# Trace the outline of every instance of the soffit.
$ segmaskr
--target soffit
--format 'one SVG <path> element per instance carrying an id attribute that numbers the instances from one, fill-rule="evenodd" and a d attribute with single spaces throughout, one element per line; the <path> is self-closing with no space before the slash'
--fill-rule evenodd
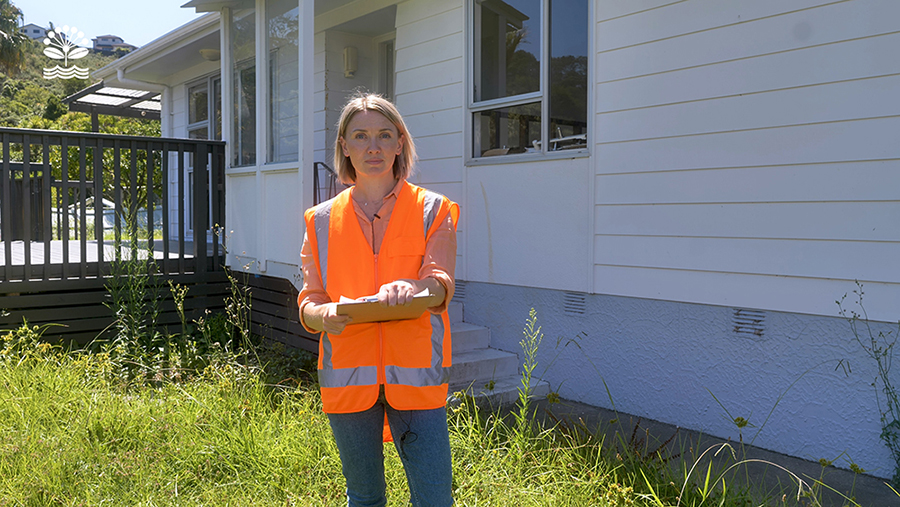
<path id="1" fill-rule="evenodd" d="M 396 22 L 396 6 L 393 5 L 386 8 L 379 10 L 332 27 L 333 30 L 362 35 L 370 37 L 375 37 L 395 30 Z"/>
<path id="2" fill-rule="evenodd" d="M 237 9 L 251 8 L 255 5 L 253 0 L 192 0 L 181 6 L 183 8 L 194 8 L 196 13 L 205 12 L 217 12 L 226 7 Z"/>
<path id="3" fill-rule="evenodd" d="M 165 81 L 167 77 L 203 62 L 199 49 L 219 49 L 219 13 L 208 14 L 181 26 L 101 68 L 91 73 L 97 79 L 115 80 L 118 70 L 125 70 L 125 78 L 155 82 Z"/>
<path id="4" fill-rule="evenodd" d="M 201 49 L 220 50 L 220 35 L 218 29 L 193 40 L 182 44 L 156 57 L 127 68 L 125 78 L 155 82 L 165 82 L 168 77 L 205 62 L 200 52 Z"/>
<path id="5" fill-rule="evenodd" d="M 316 0 L 314 6 L 314 14 L 318 16 L 325 12 L 333 10 L 358 0 Z"/>

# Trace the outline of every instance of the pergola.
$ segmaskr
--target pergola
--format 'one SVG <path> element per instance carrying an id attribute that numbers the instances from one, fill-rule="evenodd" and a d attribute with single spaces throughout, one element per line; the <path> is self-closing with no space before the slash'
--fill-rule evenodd
<path id="1" fill-rule="evenodd" d="M 161 100 L 159 92 L 111 87 L 107 86 L 101 81 L 65 98 L 62 102 L 68 105 L 70 111 L 90 113 L 92 121 L 92 131 L 99 132 L 99 124 L 98 115 L 102 114 L 123 117 L 160 120 L 161 114 Z"/>

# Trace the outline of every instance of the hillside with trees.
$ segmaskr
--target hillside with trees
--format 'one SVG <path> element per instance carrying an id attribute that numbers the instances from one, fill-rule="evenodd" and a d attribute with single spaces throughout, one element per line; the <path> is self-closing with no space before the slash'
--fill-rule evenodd
<path id="1" fill-rule="evenodd" d="M 61 100 L 94 83 L 90 80 L 72 79 L 44 79 L 43 67 L 51 67 L 56 63 L 43 54 L 44 44 L 39 40 L 32 40 L 26 37 L 18 41 L 0 26 L 0 47 L 0 64 L 0 127 L 10 127 L 91 132 L 90 116 L 85 113 L 69 112 Z M 131 135 L 160 136 L 160 121 L 113 117 L 100 115 L 100 132 Z M 125 53 L 109 55 L 90 51 L 87 56 L 77 61 L 79 67 L 85 67 L 94 71 L 110 63 Z M 9 5 L 8 1 L 0 0 L 0 9 L 4 4 Z M 0 20 L 6 16 L 0 15 Z"/>

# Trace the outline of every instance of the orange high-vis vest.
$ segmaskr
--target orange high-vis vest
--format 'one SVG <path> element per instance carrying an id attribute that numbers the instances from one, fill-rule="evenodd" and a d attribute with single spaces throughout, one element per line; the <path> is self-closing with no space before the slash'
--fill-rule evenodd
<path id="1" fill-rule="evenodd" d="M 401 410 L 422 410 L 443 407 L 446 401 L 452 356 L 448 313 L 444 311 L 440 316 L 427 312 L 417 319 L 376 323 L 349 324 L 340 335 L 321 334 L 318 367 L 323 410 L 327 413 L 351 413 L 370 409 L 378 399 L 380 385 L 384 385 L 385 398 L 391 407 Z M 352 203 L 350 188 L 330 200 L 306 211 L 305 216 L 307 236 L 324 286 L 332 301 L 338 301 L 341 296 L 356 298 L 376 294 L 382 285 L 400 279 L 418 279 L 428 238 L 450 214 L 455 229 L 459 213 L 458 205 L 441 195 L 405 182 L 400 188 L 379 252 L 375 254 L 362 231 Z"/>

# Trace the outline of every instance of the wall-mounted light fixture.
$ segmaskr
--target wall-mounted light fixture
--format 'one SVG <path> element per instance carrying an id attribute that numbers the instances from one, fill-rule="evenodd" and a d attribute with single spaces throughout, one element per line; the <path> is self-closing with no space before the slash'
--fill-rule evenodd
<path id="1" fill-rule="evenodd" d="M 343 49 L 343 66 L 345 79 L 354 77 L 358 67 L 358 51 L 356 47 L 348 46 Z"/>
<path id="2" fill-rule="evenodd" d="M 205 48 L 199 50 L 200 55 L 206 60 L 211 61 L 220 61 L 220 49 L 215 49 Z"/>

